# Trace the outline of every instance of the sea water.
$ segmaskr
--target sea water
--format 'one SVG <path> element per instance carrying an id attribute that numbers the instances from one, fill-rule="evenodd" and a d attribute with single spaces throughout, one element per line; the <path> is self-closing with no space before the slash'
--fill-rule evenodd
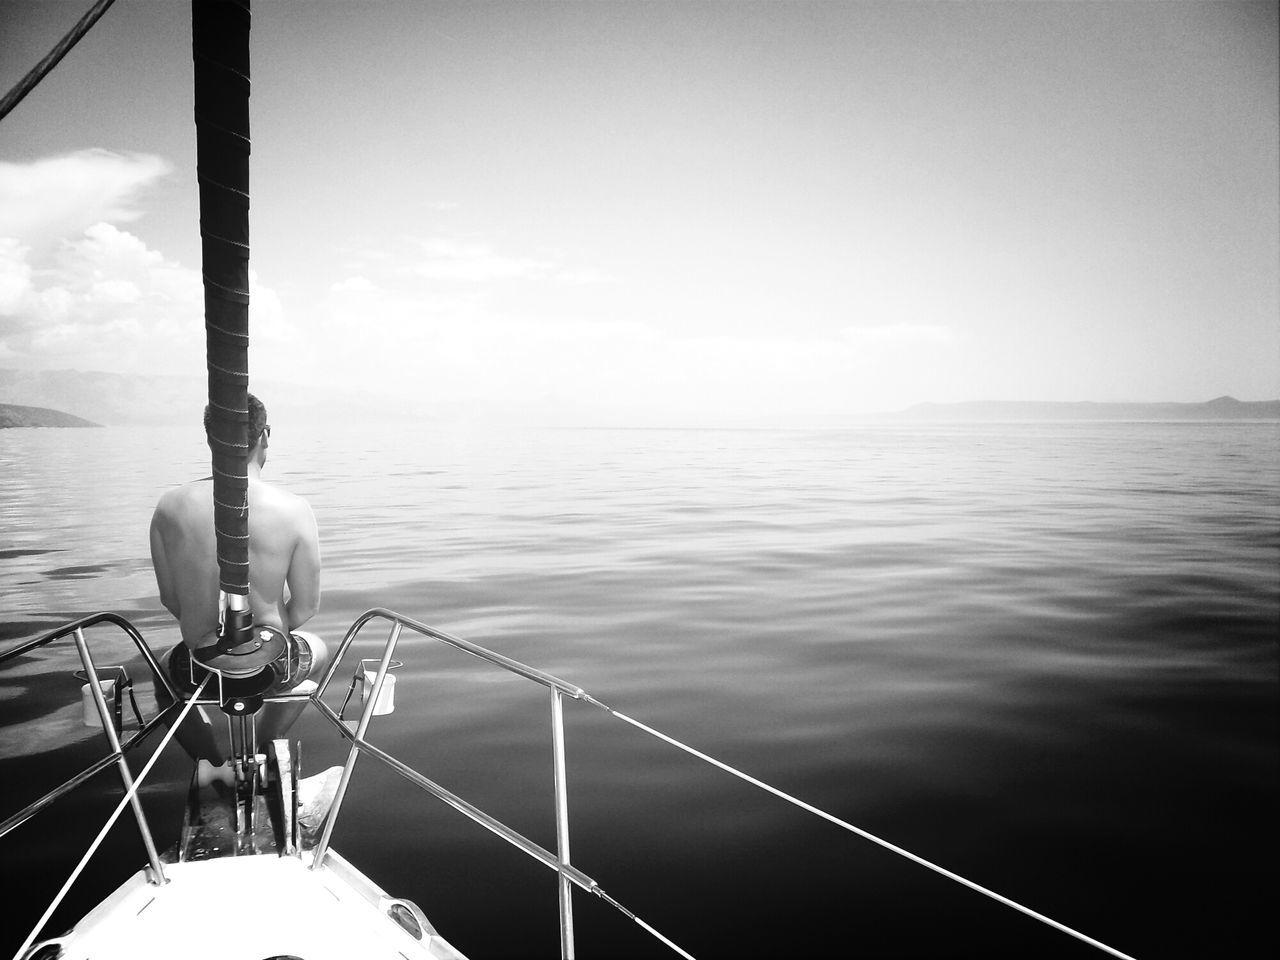
<path id="1" fill-rule="evenodd" d="M 324 602 L 309 627 L 336 641 L 361 611 L 386 606 L 566 679 L 619 710 L 904 848 L 1140 958 L 1274 954 L 1277 632 L 1280 615 L 1280 425 L 1273 423 L 872 424 L 842 431 L 482 430 L 395 424 L 324 429 L 276 422 L 266 475 L 311 501 L 322 533 Z M 696 956 L 1089 957 L 1096 951 L 657 742 L 588 705 L 566 702 L 572 860 L 614 897 Z M 4 650 L 87 611 L 123 612 L 157 649 L 177 641 L 149 570 L 147 521 L 163 489 L 209 472 L 199 429 L 0 430 L 0 593 Z M 475 958 L 558 955 L 555 874 L 365 758 L 335 829 L 334 845 L 390 892 L 417 900 L 445 936 Z M 372 741 L 551 850 L 555 844 L 548 693 L 447 647 L 405 634 L 397 653 L 396 713 L 374 720 Z M 101 755 L 101 735 L 79 725 L 75 649 L 69 642 L 0 675 L 0 772 L 6 816 Z M 7 875 L 24 879 L 8 913 L 15 948 L 119 798 L 110 771 L 0 841 Z M 575 894 L 579 957 L 659 957 L 673 954 L 605 902 Z M 65 925 L 144 860 L 127 816 L 53 923 Z M 180 756 L 163 760 L 143 794 L 163 845 L 173 841 L 189 769 Z M 346 747 L 320 720 L 301 722 L 304 774 L 343 760 Z M 115 636 L 91 630 L 100 661 L 129 663 L 142 710 L 152 711 L 150 678 Z M 269 892 L 233 891 L 208 914 L 208 928 L 230 937 L 236 911 L 270 909 Z M 340 704 L 359 657 L 377 656 L 386 637 L 383 626 L 362 636 L 326 699 Z"/>

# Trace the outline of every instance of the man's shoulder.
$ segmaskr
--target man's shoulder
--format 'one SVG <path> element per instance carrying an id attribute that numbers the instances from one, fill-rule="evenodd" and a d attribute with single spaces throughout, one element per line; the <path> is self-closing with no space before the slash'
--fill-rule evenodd
<path id="1" fill-rule="evenodd" d="M 208 499 L 211 494 L 211 482 L 207 479 L 194 481 L 171 488 L 162 493 L 156 505 L 156 514 L 162 514 L 173 513 L 191 505 Z"/>
<path id="2" fill-rule="evenodd" d="M 310 516 L 312 512 L 309 502 L 302 496 L 273 483 L 261 480 L 251 481 L 251 502 L 256 501 L 263 506 L 291 515 L 300 516 Z"/>

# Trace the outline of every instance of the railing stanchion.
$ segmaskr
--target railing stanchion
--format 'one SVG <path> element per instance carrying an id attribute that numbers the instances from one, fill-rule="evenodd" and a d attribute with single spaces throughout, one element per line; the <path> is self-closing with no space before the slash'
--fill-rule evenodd
<path id="1" fill-rule="evenodd" d="M 375 608 L 358 617 L 346 634 L 317 690 L 310 697 L 312 704 L 352 745 L 333 809 L 335 814 L 358 752 L 367 753 L 394 772 L 508 842 L 557 873 L 560 910 L 561 956 L 569 960 L 575 956 L 571 894 L 574 885 L 600 898 L 686 960 L 695 958 L 602 890 L 597 882 L 570 863 L 563 711 L 564 697 L 583 700 L 612 713 L 608 706 L 587 695 L 583 689 L 554 676 L 381 607 Z M 401 627 L 451 646 L 512 673 L 546 686 L 551 692 L 557 843 L 555 855 L 363 739 L 373 705 L 377 700 Z M 373 619 L 384 619 L 394 624 L 371 694 L 355 731 L 320 697 L 335 675 L 338 665 L 362 628 Z M 334 819 L 331 814 L 311 868 L 320 866 L 325 856 Z"/>
<path id="2" fill-rule="evenodd" d="M 334 826 L 354 769 L 369 724 L 379 697 L 402 627 L 401 621 L 395 620 L 381 658 L 371 693 L 364 706 L 339 782 L 320 840 L 316 848 L 311 868 L 316 870 L 323 864 Z"/>
<path id="3" fill-rule="evenodd" d="M 118 770 L 126 795 L 133 791 L 134 782 L 114 725 L 114 719 L 105 702 L 97 672 L 88 648 L 82 627 L 77 627 L 74 632 L 75 641 L 85 672 L 93 699 L 109 744 L 117 759 Z M 149 879 L 152 884 L 161 885 L 167 882 L 140 800 L 134 791 L 130 797 L 131 805 L 148 858 L 151 874 Z"/>
<path id="4" fill-rule="evenodd" d="M 550 687 L 553 731 L 553 757 L 556 815 L 557 852 L 560 869 L 558 878 L 561 952 L 562 960 L 573 960 L 575 955 L 572 904 L 572 882 L 562 869 L 570 865 L 570 852 L 567 798 L 567 786 L 562 695 L 559 689 Z"/>

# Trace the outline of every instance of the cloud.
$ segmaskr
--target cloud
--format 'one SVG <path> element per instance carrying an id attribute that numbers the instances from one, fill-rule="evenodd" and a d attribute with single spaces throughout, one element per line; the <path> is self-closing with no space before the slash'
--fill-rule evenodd
<path id="1" fill-rule="evenodd" d="M 19 243 L 16 238 L 0 237 L 0 318 L 13 314 L 26 296 L 31 286 L 32 268 L 26 261 L 29 249 Z"/>
<path id="2" fill-rule="evenodd" d="M 554 275 L 554 279 L 558 284 L 571 287 L 578 286 L 589 286 L 613 283 L 614 279 L 609 275 L 601 271 L 585 267 L 568 267 L 557 270 Z"/>
<path id="3" fill-rule="evenodd" d="M 669 302 L 650 299 L 651 314 L 627 303 L 627 283 L 564 251 L 507 249 L 487 238 L 437 235 L 428 239 L 407 237 L 383 247 L 359 250 L 314 304 L 315 323 L 307 328 L 310 369 L 323 378 L 342 377 L 431 410 L 448 410 L 462 417 L 556 423 L 698 425 L 803 422 L 859 412 L 891 409 L 932 395 L 956 376 L 958 340 L 949 325 L 914 319 L 935 315 L 920 301 L 885 297 L 865 304 L 858 315 L 875 321 L 825 328 L 807 322 L 768 327 L 703 313 L 718 308 L 670 293 Z M 727 333 L 713 335 L 697 331 L 728 326 Z"/>
<path id="4" fill-rule="evenodd" d="M 650 316 L 625 304 L 627 285 L 557 249 L 533 254 L 476 238 L 435 237 L 407 238 L 379 249 L 362 251 L 318 298 L 307 338 L 309 369 L 321 378 L 342 377 L 420 408 L 481 419 L 570 424 L 699 425 L 804 422 L 858 412 L 891 409 L 929 395 L 956 374 L 955 336 L 948 325 L 915 321 L 920 304 L 899 300 L 870 304 L 864 314 L 880 322 L 824 329 L 804 322 L 779 330 L 746 323 L 717 336 L 695 332 L 726 320 L 702 323 L 702 305 L 681 302 L 676 292 Z"/>
<path id="5" fill-rule="evenodd" d="M 488 244 L 445 238 L 432 238 L 418 241 L 422 256 L 411 268 L 414 273 L 427 279 L 472 282 L 543 279 L 552 275 L 555 265 L 550 260 L 528 257 L 511 257 L 498 254 Z"/>
<path id="6" fill-rule="evenodd" d="M 899 345 L 923 346 L 949 344 L 955 342 L 955 337 L 950 327 L 928 324 L 895 323 L 870 326 L 849 326 L 841 330 L 841 336 L 848 342 L 859 346 L 873 345 L 888 346 Z"/>
<path id="7" fill-rule="evenodd" d="M 952 360 L 942 328 L 894 326 L 799 336 L 750 334 L 692 336 L 656 317 L 650 322 L 594 317 L 543 316 L 504 306 L 479 293 L 453 294 L 430 289 L 399 289 L 343 282 L 331 294 L 320 311 L 317 369 L 338 366 L 354 381 L 451 416 L 535 423 L 622 425 L 710 425 L 823 422 L 824 417 L 902 407 L 943 378 Z"/>
<path id="8" fill-rule="evenodd" d="M 164 365 L 200 346 L 203 302 L 199 273 L 166 259 L 133 235 L 102 221 L 87 228 L 79 237 L 62 241 L 46 262 L 35 261 L 31 249 L 9 241 L 0 243 L 0 340 L 7 356 L 32 363 L 80 366 L 96 369 L 147 368 Z"/>
<path id="9" fill-rule="evenodd" d="M 34 264 L 31 250 L 11 240 L 0 240 L 0 354 L 8 362 L 29 367 L 49 366 L 134 372 L 204 372 L 203 286 L 199 272 L 172 261 L 130 233 L 104 221 L 91 226 L 76 238 L 62 241 L 48 260 Z M 282 350 L 298 336 L 277 293 L 250 274 L 250 321 L 256 353 Z"/>
<path id="10" fill-rule="evenodd" d="M 103 221 L 115 223 L 129 222 L 141 215 L 137 202 L 146 189 L 170 171 L 171 165 L 163 158 L 145 154 L 119 154 L 97 148 L 41 159 L 28 163 L 0 162 L 0 237 L 18 238 L 31 247 L 59 238 L 76 235 L 92 224 Z"/>
<path id="11" fill-rule="evenodd" d="M 366 294 L 375 292 L 378 288 L 375 284 L 363 275 L 355 275 L 333 283 L 330 287 L 330 292 L 337 295 L 350 294 Z"/>
<path id="12" fill-rule="evenodd" d="M 160 157 L 88 150 L 21 164 L 0 163 L 0 355 L 8 363 L 29 367 L 55 366 L 138 372 L 204 372 L 203 288 L 199 270 L 177 263 L 118 225 L 139 218 L 148 191 L 171 167 Z M 277 358 L 297 336 L 280 296 L 250 271 L 251 350 Z"/>
<path id="13" fill-rule="evenodd" d="M 256 271 L 250 269 L 249 276 L 250 303 L 249 308 L 249 324 L 251 349 L 256 344 L 289 345 L 300 335 L 297 327 L 289 320 L 283 300 L 275 290 L 261 283 Z"/>

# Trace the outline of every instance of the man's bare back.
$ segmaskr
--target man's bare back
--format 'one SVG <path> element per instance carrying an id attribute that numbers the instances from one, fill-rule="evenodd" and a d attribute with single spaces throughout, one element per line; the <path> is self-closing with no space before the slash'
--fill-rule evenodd
<path id="1" fill-rule="evenodd" d="M 320 559 L 317 526 L 308 502 L 258 478 L 258 465 L 251 462 L 248 494 L 250 607 L 255 623 L 273 625 L 288 633 L 302 626 L 318 610 Z M 178 619 L 184 641 L 191 650 L 216 642 L 219 610 L 219 584 L 213 516 L 212 479 L 204 479 L 175 488 L 162 495 L 152 519 L 150 534 L 152 555 L 162 604 Z"/>

